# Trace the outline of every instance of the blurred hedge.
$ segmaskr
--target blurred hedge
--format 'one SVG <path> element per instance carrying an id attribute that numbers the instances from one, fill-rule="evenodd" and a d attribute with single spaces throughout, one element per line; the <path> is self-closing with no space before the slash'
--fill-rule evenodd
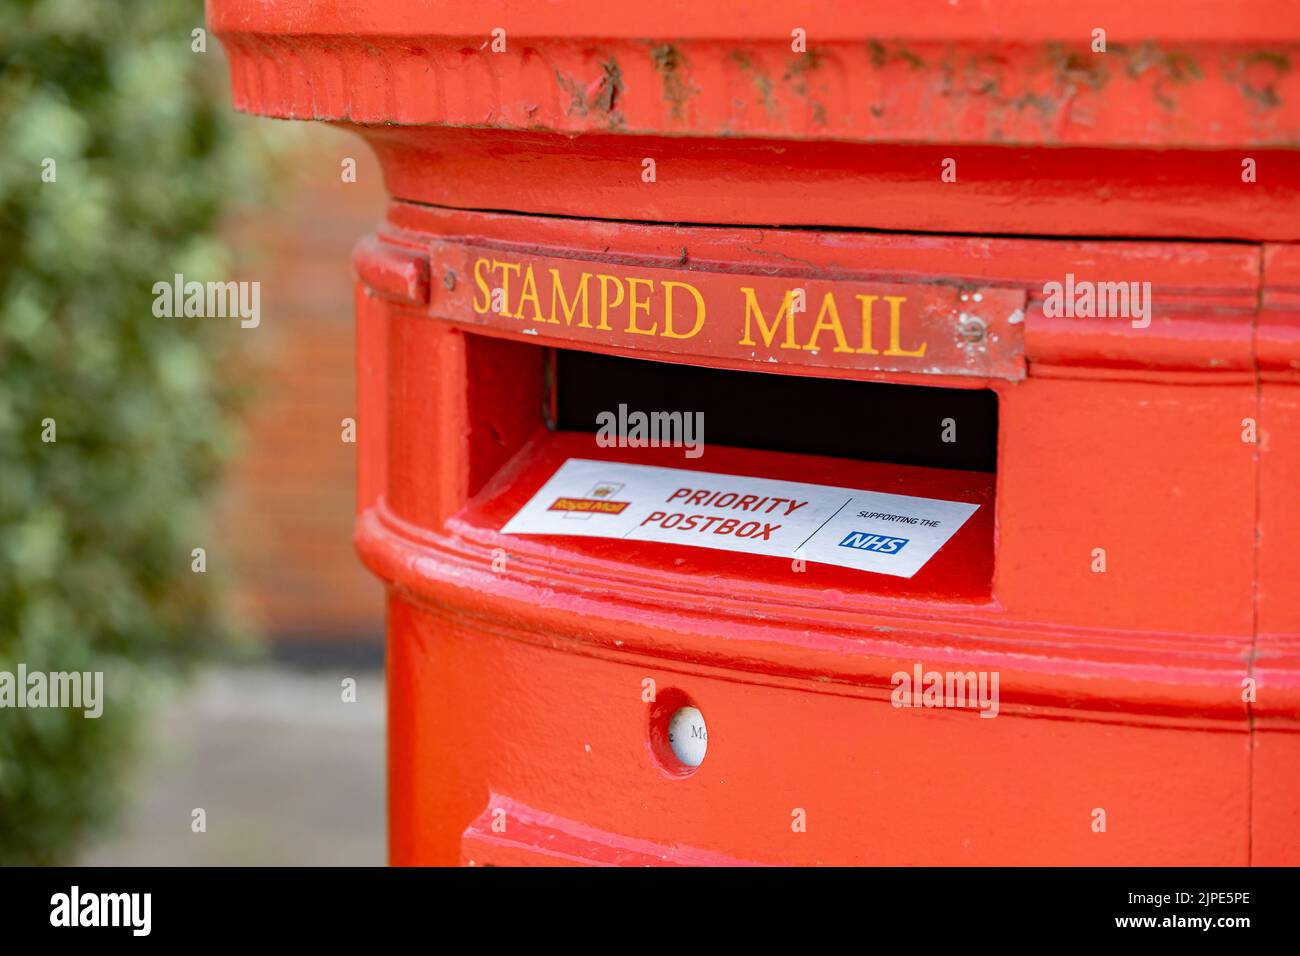
<path id="1" fill-rule="evenodd" d="M 105 670 L 106 709 L 97 721 L 72 710 L 0 709 L 0 864 L 66 861 L 87 831 L 112 817 L 151 689 L 230 634 L 212 574 L 191 572 L 191 548 L 211 545 L 206 514 L 222 460 L 230 453 L 236 395 L 219 374 L 241 334 L 237 320 L 154 318 L 152 284 L 180 272 L 188 279 L 228 278 L 227 252 L 212 233 L 230 198 L 255 194 L 262 152 L 227 106 L 215 39 L 208 35 L 206 54 L 192 51 L 191 30 L 204 25 L 201 0 L 5 0 L 0 6 L 0 670 Z M 42 419 L 57 422 L 57 443 L 42 443 Z M 55 159 L 56 182 L 42 182 L 42 163 Z"/>

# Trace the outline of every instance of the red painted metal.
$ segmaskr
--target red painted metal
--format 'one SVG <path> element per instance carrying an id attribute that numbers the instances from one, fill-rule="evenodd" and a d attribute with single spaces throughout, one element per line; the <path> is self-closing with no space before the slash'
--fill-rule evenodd
<path id="1" fill-rule="evenodd" d="M 699 229 L 675 232 L 680 244 L 674 258 L 575 258 L 572 247 L 563 256 L 539 254 L 534 247 L 482 246 L 440 240 L 430 247 L 431 269 L 445 279 L 429 307 L 435 317 L 497 332 L 536 336 L 538 342 L 587 346 L 647 356 L 687 358 L 698 364 L 763 362 L 777 369 L 788 364 L 863 373 L 920 370 L 932 374 L 1019 378 L 1024 376 L 1022 340 L 1025 293 L 984 286 L 905 281 L 869 274 L 838 273 L 819 251 L 779 268 L 757 248 L 740 257 L 725 249 L 726 239 L 747 241 L 741 234 L 724 238 Z M 834 243 L 845 260 L 869 251 L 851 238 Z M 720 259 L 700 262 L 701 245 Z M 691 255 L 686 241 L 701 238 Z M 498 312 L 491 297 L 498 290 L 501 308 Z"/>
<path id="2" fill-rule="evenodd" d="M 602 2 L 474 4 L 209 1 L 209 19 L 230 53 L 235 104 L 262 114 L 349 123 L 376 148 L 394 199 L 385 222 L 356 251 L 360 430 L 357 548 L 389 586 L 390 826 L 393 863 L 1071 863 L 1300 864 L 1300 245 L 1300 14 L 1288 3 L 1014 3 L 619 5 Z M 710 446 L 698 463 L 668 449 L 598 448 L 590 436 L 546 427 L 556 384 L 547 346 L 722 368 L 995 392 L 999 411 L 996 475 Z M 983 507 L 913 579 L 641 541 L 501 535 L 500 528 L 566 458 L 613 460 L 975 501 Z M 535 312 L 513 287 L 504 314 L 482 308 L 506 274 L 478 260 L 509 262 L 575 288 L 584 272 L 657 296 L 637 318 L 611 304 L 609 324 L 552 321 L 547 284 Z M 1069 274 L 1082 281 L 1150 281 L 1155 309 L 1149 325 L 1050 316 L 1044 288 Z M 1000 713 L 891 707 L 893 674 L 924 668 L 1000 674 Z M 708 720 L 709 752 L 696 771 L 669 765 L 646 680 L 663 700 L 689 700 Z M 792 348 L 745 341 L 743 287 L 776 304 L 795 286 L 809 293 Z M 665 337 L 664 281 L 697 289 L 709 315 L 695 335 Z M 860 295 L 905 298 L 894 356 L 883 304 L 870 351 L 847 304 Z M 825 294 L 838 300 L 849 352 L 810 332 Z M 673 330 L 694 328 L 694 298 L 679 285 Z M 984 319 L 985 339 L 963 337 L 963 314 Z M 1092 28 L 1107 29 L 1110 53 L 1090 51 Z M 791 53 L 793 28 L 807 30 L 809 54 Z M 493 28 L 506 29 L 506 51 L 492 53 Z M 1244 158 L 1255 160 L 1258 182 L 1242 182 Z M 940 178 L 944 159 L 956 159 L 956 182 Z M 870 427 L 840 408 L 844 429 Z"/>

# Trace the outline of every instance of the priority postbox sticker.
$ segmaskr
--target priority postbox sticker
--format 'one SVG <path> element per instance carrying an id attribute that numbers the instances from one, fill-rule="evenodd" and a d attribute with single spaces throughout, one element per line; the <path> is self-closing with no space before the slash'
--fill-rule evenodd
<path id="1" fill-rule="evenodd" d="M 659 542 L 804 560 L 907 578 L 914 576 L 980 507 L 976 504 L 779 480 L 584 459 L 568 459 L 502 529 L 505 534 L 583 536 Z"/>

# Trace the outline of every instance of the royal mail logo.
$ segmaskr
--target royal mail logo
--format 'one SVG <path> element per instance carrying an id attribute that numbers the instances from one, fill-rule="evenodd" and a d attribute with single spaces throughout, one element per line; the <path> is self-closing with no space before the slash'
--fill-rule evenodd
<path id="1" fill-rule="evenodd" d="M 898 554 L 910 539 L 878 535 L 859 531 L 851 531 L 843 540 L 839 542 L 839 546 L 874 552 L 882 554 Z"/>
<path id="2" fill-rule="evenodd" d="M 629 506 L 630 502 L 606 500 L 590 498 L 562 498 L 557 499 L 547 510 L 568 512 L 591 513 L 619 514 Z"/>
<path id="3" fill-rule="evenodd" d="M 614 496 L 624 488 L 624 484 L 616 482 L 602 481 L 593 485 L 584 497 L 560 497 L 547 510 L 565 512 L 564 518 L 583 520 L 594 514 L 621 514 L 631 502 L 615 500 Z"/>

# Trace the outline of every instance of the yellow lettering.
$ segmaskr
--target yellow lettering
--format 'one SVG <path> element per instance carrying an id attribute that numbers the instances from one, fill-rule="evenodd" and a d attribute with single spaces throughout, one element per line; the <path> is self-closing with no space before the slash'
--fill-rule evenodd
<path id="1" fill-rule="evenodd" d="M 838 313 L 837 305 L 832 292 L 827 292 L 824 296 L 823 302 L 809 340 L 803 349 L 810 350 L 817 348 L 817 344 L 820 333 L 824 330 L 831 330 L 836 340 L 835 352 L 854 352 L 847 343 Z M 829 315 L 831 321 L 823 321 Z"/>
<path id="2" fill-rule="evenodd" d="M 863 347 L 857 350 L 858 353 L 876 355 L 880 352 L 872 347 L 872 331 L 874 304 L 879 297 L 875 295 L 864 295 L 860 294 L 855 297 L 862 302 L 862 310 L 861 314 Z"/>
<path id="3" fill-rule="evenodd" d="M 509 278 L 512 270 L 517 275 L 520 271 L 520 266 L 516 263 L 501 262 L 493 260 L 492 269 L 500 269 L 502 274 L 500 287 L 503 294 L 502 315 L 509 315 Z"/>
<path id="4" fill-rule="evenodd" d="M 597 329 L 609 331 L 611 327 L 608 323 L 609 309 L 616 308 L 624 301 L 624 290 L 621 280 L 614 276 L 602 274 L 596 274 L 601 288 L 601 316 Z M 618 297 L 611 303 L 609 299 L 609 286 L 610 282 L 617 288 Z"/>
<path id="5" fill-rule="evenodd" d="M 793 317 L 790 310 L 792 304 L 793 290 L 787 290 L 780 309 L 769 326 L 757 301 L 752 287 L 741 287 L 741 291 L 745 296 L 744 335 L 738 344 L 756 346 L 751 334 L 751 316 L 755 317 L 765 345 L 770 348 L 783 318 L 786 324 L 785 343 L 778 347 L 785 349 L 798 349 L 794 336 Z"/>
<path id="6" fill-rule="evenodd" d="M 484 271 L 488 264 L 488 260 L 481 257 L 476 259 L 473 269 L 475 282 L 484 299 L 481 306 L 477 296 L 474 299 L 472 305 L 475 312 L 479 314 L 483 314 L 489 311 L 491 305 L 490 290 Z"/>
<path id="7" fill-rule="evenodd" d="M 706 309 L 704 300 L 698 289 L 688 283 L 664 280 L 661 284 L 664 290 L 665 304 L 663 337 L 678 339 L 685 339 L 694 337 L 703 328 L 706 317 Z M 691 331 L 681 334 L 674 331 L 673 324 L 673 317 L 672 296 L 674 288 L 684 288 L 689 292 L 695 301 L 696 309 L 696 321 Z"/>
<path id="8" fill-rule="evenodd" d="M 638 310 L 643 311 L 648 317 L 650 308 L 649 294 L 653 289 L 654 281 L 640 278 L 630 277 L 626 280 L 628 285 L 628 296 L 629 312 L 627 332 L 631 334 L 643 334 L 652 336 L 656 334 L 657 324 L 653 325 L 648 329 L 640 328 L 636 322 Z M 637 288 L 639 284 L 646 286 L 647 296 L 642 300 L 637 298 Z"/>
<path id="9" fill-rule="evenodd" d="M 522 319 L 524 302 L 530 300 L 533 308 L 532 320 L 539 322 L 545 321 L 541 316 L 536 284 L 532 266 L 528 265 L 524 274 L 522 289 L 518 306 L 513 317 Z"/>
<path id="10" fill-rule="evenodd" d="M 890 304 L 890 348 L 883 353 L 889 356 L 901 356 L 920 357 L 924 355 L 928 343 L 923 342 L 918 349 L 910 351 L 901 349 L 901 304 L 906 301 L 906 297 L 896 296 L 884 296 L 885 301 Z"/>
<path id="11" fill-rule="evenodd" d="M 552 279 L 551 315 L 548 321 L 553 324 L 560 324 L 557 315 L 557 298 L 563 312 L 566 326 L 571 326 L 579 301 L 582 306 L 582 316 L 578 326 L 585 328 L 590 328 L 588 316 L 588 291 L 587 284 L 592 275 L 586 272 L 582 273 L 578 288 L 571 305 L 565 294 L 558 268 L 551 267 L 549 271 Z"/>

